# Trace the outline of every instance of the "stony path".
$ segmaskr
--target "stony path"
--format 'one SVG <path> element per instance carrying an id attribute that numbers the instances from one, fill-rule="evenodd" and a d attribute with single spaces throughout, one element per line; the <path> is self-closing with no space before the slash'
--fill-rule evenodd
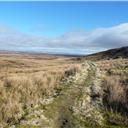
<path id="1" fill-rule="evenodd" d="M 40 106 L 35 106 L 35 108 L 31 109 L 26 116 L 25 119 L 21 120 L 20 125 L 16 126 L 12 126 L 12 128 L 18 127 L 21 128 L 84 128 L 95 125 L 96 126 L 97 124 L 101 124 L 103 120 L 101 112 L 102 105 L 102 101 L 101 97 L 102 93 L 101 80 L 101 74 L 99 69 L 94 63 L 90 62 L 87 62 L 83 64 L 82 65 L 81 71 L 75 74 L 75 76 L 71 76 L 66 80 L 64 80 L 61 86 L 62 87 L 60 93 L 56 96 L 52 97 L 48 99 L 45 99 Z"/>

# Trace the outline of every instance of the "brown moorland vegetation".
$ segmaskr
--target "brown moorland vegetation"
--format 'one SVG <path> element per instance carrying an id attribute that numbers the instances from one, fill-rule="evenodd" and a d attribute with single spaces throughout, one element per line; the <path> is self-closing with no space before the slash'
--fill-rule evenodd
<path id="1" fill-rule="evenodd" d="M 54 94 L 55 92 L 54 90 L 58 88 L 60 80 L 66 75 L 71 74 L 75 72 L 79 69 L 79 65 L 78 62 L 66 57 L 61 57 L 41 55 L 16 54 L 7 54 L 1 53 L 0 56 L 0 127 L 2 127 L 16 123 L 18 123 L 19 120 L 24 117 L 26 109 L 35 105 L 39 104 L 43 99 L 44 98 Z"/>
<path id="2" fill-rule="evenodd" d="M 73 94 L 80 87 L 82 87 L 81 90 L 84 90 L 84 85 L 88 89 L 92 88 L 91 86 L 97 84 L 96 89 L 100 86 L 102 87 L 101 91 L 104 91 L 100 94 L 102 97 L 103 107 L 100 114 L 103 115 L 104 121 L 103 128 L 115 128 L 117 127 L 122 128 L 126 128 L 128 125 L 128 64 L 128 59 L 123 58 L 113 59 L 103 59 L 93 62 L 89 61 L 84 58 L 80 59 L 72 57 L 55 56 L 49 55 L 21 54 L 17 54 L 1 53 L 0 56 L 0 127 L 2 128 L 10 126 L 18 124 L 22 120 L 24 120 L 24 117 L 29 115 L 27 110 L 33 108 L 37 105 L 41 104 L 44 99 L 50 99 L 50 97 L 56 97 L 56 92 L 62 89 L 67 89 L 67 93 L 68 91 Z M 62 121 L 57 123 L 62 123 L 68 120 L 70 124 L 70 119 L 73 124 L 75 120 L 72 115 L 71 117 L 72 111 L 68 107 L 67 103 L 72 103 L 71 106 L 74 107 L 72 102 L 70 102 L 71 98 L 73 95 L 67 94 L 65 97 L 66 90 L 62 90 L 63 96 L 61 96 L 61 92 L 58 97 L 52 104 L 52 106 L 49 105 L 45 106 L 49 111 L 44 112 L 49 115 L 55 114 L 54 110 L 59 111 L 55 109 L 60 109 L 59 116 L 60 118 L 62 115 Z M 81 66 L 83 62 L 87 63 L 89 69 L 87 71 L 87 77 L 85 82 L 84 79 L 81 75 L 81 79 L 83 79 L 83 83 L 77 83 L 81 85 L 76 88 L 68 86 L 66 88 L 60 87 L 65 77 L 70 79 L 72 75 L 78 72 L 82 71 L 82 66 Z M 92 127 L 91 123 L 84 120 L 84 124 L 85 126 L 90 125 L 87 127 Z M 98 75 L 95 79 L 96 74 L 96 70 L 100 77 L 100 85 L 98 85 Z M 67 96 L 69 95 L 68 101 L 59 101 Z M 60 103 L 64 102 L 61 108 L 66 108 L 66 110 L 59 108 Z M 93 95 L 93 98 L 97 98 L 99 95 Z M 79 126 L 83 124 L 83 122 L 79 122 Z M 84 93 L 86 97 L 86 94 L 87 89 Z M 89 106 L 83 106 L 86 108 Z M 86 74 L 83 75 L 85 78 Z M 29 128 L 30 126 L 26 127 Z M 92 96 L 92 94 L 89 95 Z M 50 109 L 53 108 L 53 110 Z"/>
<path id="3" fill-rule="evenodd" d="M 103 81 L 103 88 L 104 92 L 103 97 L 103 103 L 106 110 L 106 114 L 108 123 L 113 124 L 120 125 L 124 125 L 128 126 L 128 59 L 121 59 L 122 58 L 118 59 L 104 60 L 97 62 L 101 69 L 105 74 Z"/>

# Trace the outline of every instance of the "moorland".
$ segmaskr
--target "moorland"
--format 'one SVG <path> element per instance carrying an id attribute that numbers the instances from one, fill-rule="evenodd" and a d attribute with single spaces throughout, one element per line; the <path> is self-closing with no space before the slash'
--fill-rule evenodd
<path id="1" fill-rule="evenodd" d="M 84 57 L 58 56 L 56 55 L 19 53 L 1 52 L 0 55 L 0 128 L 127 128 L 128 126 L 128 61 L 127 46 L 126 51 L 119 49 L 115 52 L 109 51 L 88 56 Z"/>

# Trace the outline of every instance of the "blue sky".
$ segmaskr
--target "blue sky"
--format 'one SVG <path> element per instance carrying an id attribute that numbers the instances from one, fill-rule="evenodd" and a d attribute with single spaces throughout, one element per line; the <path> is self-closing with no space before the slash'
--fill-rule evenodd
<path id="1" fill-rule="evenodd" d="M 40 34 L 48 36 L 52 36 L 65 33 L 65 32 L 77 30 L 86 29 L 88 30 L 97 28 L 102 27 L 110 27 L 114 25 L 117 25 L 121 23 L 127 22 L 128 20 L 127 11 L 128 13 L 128 2 L 1 2 L 0 5 L 0 23 L 3 24 L 13 27 L 22 31 L 23 32 L 31 33 L 31 32 L 31 30 L 35 29 L 32 33 L 33 34 Z M 37 29 L 40 27 L 39 32 Z"/>
<path id="2" fill-rule="evenodd" d="M 115 48 L 113 47 L 128 45 L 126 36 L 125 34 L 128 30 L 128 23 L 128 2 L 69 2 L 41 2 L 0 2 L 0 38 L 1 36 L 0 43 L 1 48 L 5 49 L 7 45 L 11 50 L 15 49 L 19 50 L 30 50 L 39 51 L 39 49 L 43 51 L 53 52 L 58 50 L 60 52 L 72 53 L 81 54 L 85 53 L 86 54 L 110 48 Z M 104 44 L 103 37 L 108 40 L 108 44 Z M 113 35 L 110 41 L 110 37 L 106 37 L 111 33 Z M 97 45 L 97 39 L 101 43 Z M 122 31 L 117 31 L 119 27 Z M 93 41 L 89 39 L 87 39 L 92 37 Z M 97 35 L 97 31 L 101 36 Z M 7 40 L 3 38 L 9 39 Z"/>

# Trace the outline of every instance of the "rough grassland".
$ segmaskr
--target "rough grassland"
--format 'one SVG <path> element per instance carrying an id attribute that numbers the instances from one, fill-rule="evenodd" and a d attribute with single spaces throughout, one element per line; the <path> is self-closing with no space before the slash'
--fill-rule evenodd
<path id="1" fill-rule="evenodd" d="M 77 63 L 71 59 L 63 57 L 47 56 L 38 55 L 12 54 L 11 55 L 7 54 L 0 54 L 0 127 L 3 127 L 10 126 L 19 122 L 26 115 L 27 111 L 27 109 L 31 108 L 36 105 L 40 104 L 46 97 L 49 97 L 55 93 L 54 90 L 55 90 L 59 87 L 59 83 L 62 78 L 66 75 L 67 76 L 77 71 L 79 68 L 78 61 Z"/>
<path id="2" fill-rule="evenodd" d="M 128 127 L 128 77 L 128 60 L 126 59 L 105 60 L 94 62 L 79 59 L 72 58 L 41 55 L 15 54 L 0 54 L 0 118 L 0 128 L 124 128 Z"/>

